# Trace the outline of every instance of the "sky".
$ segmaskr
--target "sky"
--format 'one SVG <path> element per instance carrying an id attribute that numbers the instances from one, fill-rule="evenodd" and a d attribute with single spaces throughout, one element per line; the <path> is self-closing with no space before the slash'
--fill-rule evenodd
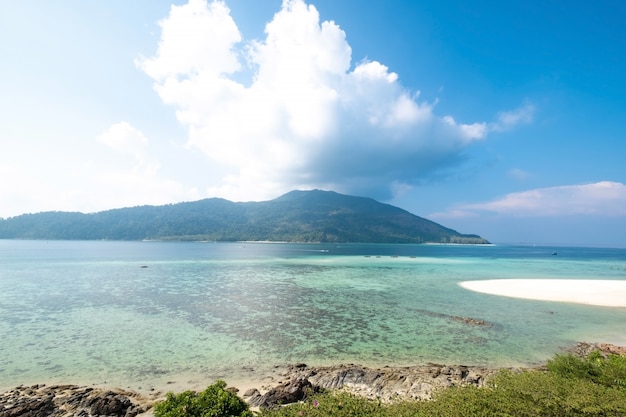
<path id="1" fill-rule="evenodd" d="M 626 25 L 626 3 L 618 1 L 512 1 L 286 0 L 164 1 L 160 0 L 50 1 L 4 2 L 0 20 L 0 218 L 44 211 L 92 212 L 141 205 L 158 205 L 216 197 L 237 201 L 267 201 L 295 189 L 326 189 L 389 203 L 464 233 L 476 233 L 495 243 L 626 246 Z"/>

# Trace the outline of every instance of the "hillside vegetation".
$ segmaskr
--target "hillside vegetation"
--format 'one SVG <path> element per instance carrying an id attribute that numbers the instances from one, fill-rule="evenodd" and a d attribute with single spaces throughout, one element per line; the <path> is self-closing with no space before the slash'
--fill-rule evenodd
<path id="1" fill-rule="evenodd" d="M 368 198 L 349 196 L 327 191 L 314 190 L 310 191 L 293 191 L 271 201 L 237 203 L 217 198 L 160 206 L 145 206 L 117 209 L 88 214 L 73 212 L 47 212 L 23 215 L 0 220 L 0 238 L 7 239 L 126 240 L 179 240 L 246 241 L 396 243 L 462 243 L 481 244 L 489 242 L 479 236 L 462 234 L 396 207 Z"/>

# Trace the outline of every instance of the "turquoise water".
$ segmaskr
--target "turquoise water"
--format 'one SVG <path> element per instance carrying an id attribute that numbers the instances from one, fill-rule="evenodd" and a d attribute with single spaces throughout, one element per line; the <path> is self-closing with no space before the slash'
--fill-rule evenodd
<path id="1" fill-rule="evenodd" d="M 0 241 L 0 388 L 50 381 L 103 384 L 142 389 L 175 383 L 253 378 L 268 373 L 275 365 L 302 362 L 312 365 L 355 363 L 371 365 L 409 365 L 429 362 L 497 366 L 536 364 L 578 341 L 596 341 L 626 344 L 626 309 L 514 299 L 470 292 L 457 285 L 464 280 L 508 278 L 626 279 L 626 249 L 529 247 L 523 246 L 348 245 L 158 242 Z M 486 320 L 487 326 L 471 325 L 458 320 L 458 316 Z"/>

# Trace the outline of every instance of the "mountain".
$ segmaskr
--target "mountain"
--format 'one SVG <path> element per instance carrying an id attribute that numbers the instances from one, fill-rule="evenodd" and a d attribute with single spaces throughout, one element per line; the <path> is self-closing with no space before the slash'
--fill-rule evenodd
<path id="1" fill-rule="evenodd" d="M 117 209 L 88 214 L 73 212 L 47 212 L 22 215 L 6 219 L 0 219 L 0 238 L 7 239 L 126 240 L 183 240 L 325 242 L 394 243 L 490 243 L 479 236 L 462 234 L 396 207 L 367 198 L 344 195 L 329 191 L 313 190 L 309 191 L 292 191 L 271 201 L 237 203 L 218 198 L 160 206 L 144 206 Z"/>

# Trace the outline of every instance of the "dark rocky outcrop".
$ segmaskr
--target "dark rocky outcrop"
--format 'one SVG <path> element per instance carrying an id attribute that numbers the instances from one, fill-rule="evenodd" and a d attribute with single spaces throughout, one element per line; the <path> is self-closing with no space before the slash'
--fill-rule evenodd
<path id="1" fill-rule="evenodd" d="M 36 385 L 28 387 L 21 386 L 9 391 L 0 394 L 0 417 L 59 417 L 80 416 L 84 417 L 101 416 L 109 416 L 132 417 L 144 412 L 149 408 L 150 404 L 137 393 L 118 390 L 114 391 L 75 386 L 75 385 Z"/>
<path id="2" fill-rule="evenodd" d="M 298 401 L 304 398 L 308 392 L 324 390 L 342 390 L 366 397 L 389 401 L 400 399 L 428 399 L 436 389 L 460 385 L 482 386 L 485 382 L 497 370 L 480 367 L 472 367 L 459 365 L 451 366 L 436 364 L 428 364 L 420 366 L 371 368 L 351 364 L 325 367 L 309 367 L 303 364 L 288 367 L 281 377 L 288 382 L 271 389 L 263 395 L 259 393 L 250 396 L 247 400 L 251 406 L 268 407 Z"/>
<path id="3" fill-rule="evenodd" d="M 401 399 L 429 399 L 434 391 L 444 388 L 463 385 L 484 386 L 487 380 L 501 369 L 474 366 L 430 364 L 417 366 L 370 368 L 352 364 L 323 367 L 310 367 L 304 364 L 289 366 L 279 373 L 278 377 L 287 382 L 279 382 L 278 386 L 261 395 L 257 389 L 250 389 L 245 396 L 250 404 L 254 406 L 267 407 L 302 400 L 308 392 L 324 390 L 341 390 L 369 398 L 390 401 Z M 590 353 L 597 350 L 604 354 L 626 354 L 626 347 L 603 343 L 580 343 L 563 351 L 586 357 Z M 495 324 L 478 319 L 435 313 L 422 309 L 420 312 L 477 326 L 493 326 Z"/>
<path id="4" fill-rule="evenodd" d="M 281 405 L 292 403 L 306 399 L 308 395 L 320 391 L 319 387 L 313 386 L 309 380 L 305 378 L 297 378 L 271 389 L 263 395 L 258 395 L 252 396 L 248 399 L 248 403 L 252 406 L 257 406 L 263 408 L 274 408 Z"/>
<path id="5" fill-rule="evenodd" d="M 416 309 L 417 312 L 431 317 L 440 318 L 453 321 L 476 326 L 493 327 L 495 326 L 495 324 L 481 319 L 469 317 L 452 315 L 423 309 Z"/>

